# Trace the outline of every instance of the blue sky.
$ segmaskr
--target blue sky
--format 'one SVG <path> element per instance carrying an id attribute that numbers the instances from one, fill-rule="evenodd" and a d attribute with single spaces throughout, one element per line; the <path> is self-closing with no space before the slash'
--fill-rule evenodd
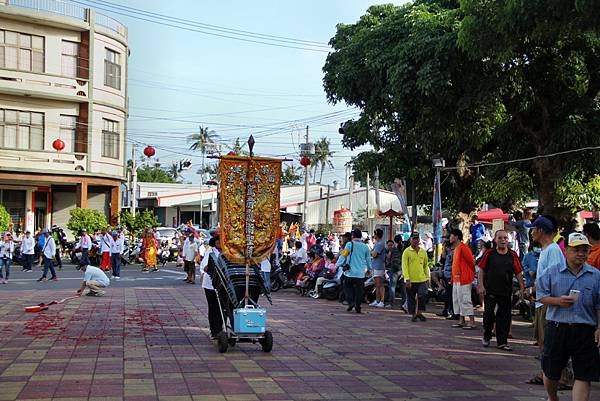
<path id="1" fill-rule="evenodd" d="M 195 166 L 183 178 L 188 181 L 199 182 L 199 177 L 194 173 L 200 165 L 200 156 L 188 150 L 187 135 L 197 131 L 200 124 L 219 133 L 222 143 L 232 144 L 238 136 L 244 143 L 251 133 L 256 137 L 255 154 L 297 158 L 298 142 L 303 139 L 305 123 L 295 121 L 335 112 L 340 114 L 322 121 L 309 122 L 311 139 L 330 138 L 335 168 L 324 172 L 323 182 L 344 181 L 345 174 L 344 165 L 353 153 L 340 145 L 339 124 L 357 113 L 343 105 L 332 106 L 327 103 L 322 86 L 322 69 L 327 53 L 262 45 L 206 35 L 151 23 L 99 9 L 128 26 L 131 55 L 129 59 L 129 94 L 130 100 L 129 139 L 143 146 L 147 144 L 155 146 L 162 166 L 183 158 L 191 158 Z M 250 1 L 200 1 L 174 0 L 169 2 L 128 0 L 118 4 L 194 21 L 254 32 L 326 43 L 334 35 L 337 22 L 354 23 L 371 4 L 391 2 L 358 0 Z"/>

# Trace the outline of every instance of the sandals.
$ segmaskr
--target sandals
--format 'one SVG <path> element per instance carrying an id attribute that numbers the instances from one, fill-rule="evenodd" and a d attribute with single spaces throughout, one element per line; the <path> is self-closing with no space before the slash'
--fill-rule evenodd
<path id="1" fill-rule="evenodd" d="M 537 375 L 535 376 L 524 383 L 538 385 L 543 385 L 543 378 Z"/>

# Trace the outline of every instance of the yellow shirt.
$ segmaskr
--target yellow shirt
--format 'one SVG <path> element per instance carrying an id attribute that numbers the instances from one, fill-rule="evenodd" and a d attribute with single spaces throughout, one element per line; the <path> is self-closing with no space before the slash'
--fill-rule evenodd
<path id="1" fill-rule="evenodd" d="M 428 281 L 430 277 L 430 271 L 428 265 L 428 259 L 426 251 L 420 247 L 418 251 L 416 251 L 411 247 L 404 250 L 402 257 L 402 270 L 405 282 L 407 279 L 412 283 L 420 283 Z"/>

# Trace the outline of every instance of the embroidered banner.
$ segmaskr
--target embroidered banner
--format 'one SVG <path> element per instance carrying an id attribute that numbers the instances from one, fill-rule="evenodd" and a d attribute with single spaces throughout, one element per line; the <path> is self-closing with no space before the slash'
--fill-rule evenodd
<path id="1" fill-rule="evenodd" d="M 258 264 L 265 258 L 269 258 L 275 245 L 278 233 L 280 220 L 280 194 L 281 160 L 257 157 L 223 156 L 220 161 L 219 168 L 219 174 L 221 186 L 220 203 L 221 246 L 222 252 L 227 260 L 237 264 L 253 263 Z"/>

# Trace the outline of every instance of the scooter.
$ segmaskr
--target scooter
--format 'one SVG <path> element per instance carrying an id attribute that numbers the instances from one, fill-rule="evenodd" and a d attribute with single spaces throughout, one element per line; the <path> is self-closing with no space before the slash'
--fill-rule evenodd
<path id="1" fill-rule="evenodd" d="M 376 290 L 374 277 L 371 276 L 365 280 L 364 286 L 365 302 L 368 304 L 373 302 L 376 298 L 376 293 L 375 295 Z M 389 297 L 389 280 L 387 276 L 387 271 L 384 280 L 385 295 L 384 300 L 387 300 Z"/>

